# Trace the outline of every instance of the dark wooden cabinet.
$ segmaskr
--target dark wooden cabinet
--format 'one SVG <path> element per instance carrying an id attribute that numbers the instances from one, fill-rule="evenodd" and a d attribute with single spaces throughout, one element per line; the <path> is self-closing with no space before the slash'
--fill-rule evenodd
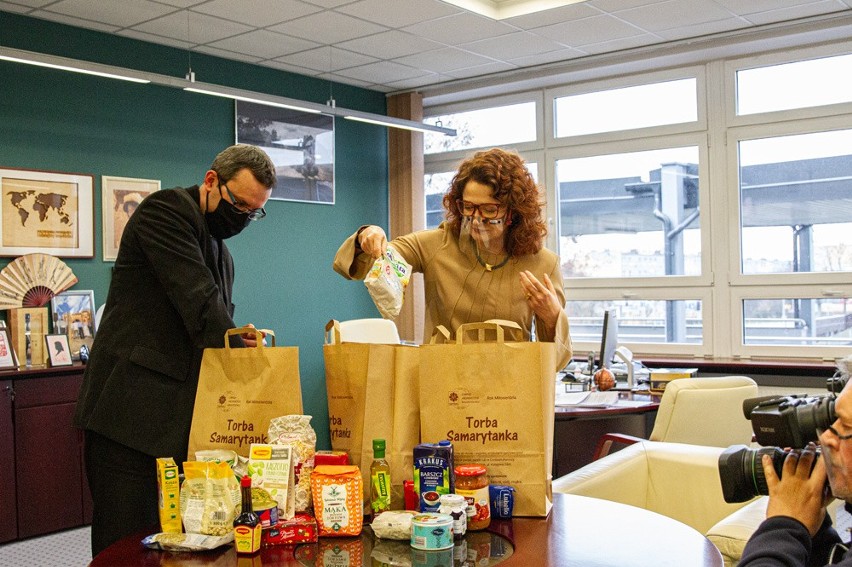
<path id="1" fill-rule="evenodd" d="M 17 512 L 15 462 L 14 455 L 15 451 L 13 421 L 13 393 L 11 380 L 0 380 L 0 543 L 12 540 L 17 537 Z"/>
<path id="2" fill-rule="evenodd" d="M 9 380 L 0 381 L 4 386 L 9 386 L 9 402 L 3 399 L 4 406 L 0 410 L 0 446 L 10 458 L 3 458 L 2 463 L 12 463 L 11 485 L 8 481 L 2 482 L 3 497 L 0 501 L 0 540 L 19 539 L 83 525 L 91 522 L 91 501 L 85 477 L 82 453 L 82 433 L 73 426 L 72 421 L 77 397 L 82 380 L 82 366 L 20 371 Z M 0 479 L 9 472 L 0 468 Z M 11 524 L 12 516 L 8 509 L 14 510 L 14 524 Z M 8 495 L 5 490 L 10 484 L 12 488 Z M 5 506 L 7 496 L 11 507 Z M 5 420 L 4 410 L 8 416 L 8 424 Z"/>

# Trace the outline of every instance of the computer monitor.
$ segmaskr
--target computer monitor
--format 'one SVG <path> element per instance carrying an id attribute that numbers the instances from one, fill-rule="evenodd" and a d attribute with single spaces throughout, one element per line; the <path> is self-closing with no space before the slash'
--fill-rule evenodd
<path id="1" fill-rule="evenodd" d="M 604 312 L 601 340 L 599 368 L 609 368 L 611 365 L 615 356 L 615 352 L 618 346 L 618 322 L 615 310 L 608 310 Z"/>

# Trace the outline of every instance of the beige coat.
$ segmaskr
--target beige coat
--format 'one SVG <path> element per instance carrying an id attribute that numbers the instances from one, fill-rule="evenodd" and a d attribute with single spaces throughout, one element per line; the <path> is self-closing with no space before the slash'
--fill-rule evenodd
<path id="1" fill-rule="evenodd" d="M 528 270 L 541 280 L 546 273 L 553 283 L 560 302 L 564 307 L 565 302 L 561 272 L 558 256 L 545 248 L 535 254 L 510 259 L 505 265 L 489 271 L 478 262 L 472 241 L 456 238 L 443 224 L 436 229 L 420 231 L 396 238 L 390 244 L 412 267 L 413 271 L 423 273 L 425 286 L 426 316 L 424 331 L 424 343 L 440 324 L 453 332 L 460 324 L 497 319 L 511 320 L 519 324 L 529 339 L 533 325 L 534 313 L 525 298 L 519 275 L 521 271 Z M 357 231 L 341 245 L 334 259 L 334 269 L 348 279 L 364 279 L 373 263 L 372 257 L 363 253 L 356 255 L 355 239 Z M 549 333 L 539 324 L 536 330 L 538 340 L 556 343 L 558 369 L 562 368 L 569 362 L 572 352 L 568 318 L 563 309 L 560 314 L 553 334 Z M 483 255 L 482 260 L 497 266 L 503 259 Z"/>

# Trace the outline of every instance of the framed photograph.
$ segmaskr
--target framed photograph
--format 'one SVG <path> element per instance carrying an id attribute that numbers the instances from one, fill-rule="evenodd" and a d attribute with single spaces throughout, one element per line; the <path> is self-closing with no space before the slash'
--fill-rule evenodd
<path id="1" fill-rule="evenodd" d="M 149 194 L 162 188 L 160 180 L 141 179 L 107 176 L 102 176 L 103 261 L 112 261 L 116 259 L 123 231 L 129 219 L 141 201 Z"/>
<path id="2" fill-rule="evenodd" d="M 52 367 L 61 366 L 68 366 L 73 364 L 73 362 L 69 347 L 68 339 L 67 335 L 55 334 L 45 336 L 50 364 Z"/>
<path id="3" fill-rule="evenodd" d="M 276 167 L 277 183 L 271 194 L 271 199 L 334 205 L 334 117 L 330 115 L 311 113 L 243 101 L 236 101 L 236 122 L 237 142 L 255 145 L 263 148 L 271 158 Z"/>
<path id="4" fill-rule="evenodd" d="M 53 320 L 53 333 L 65 335 L 68 339 L 71 355 L 74 360 L 79 360 L 80 347 L 84 345 L 91 349 L 96 330 L 94 294 L 93 290 L 74 290 L 61 293 L 51 299 L 51 308 Z"/>
<path id="5" fill-rule="evenodd" d="M 73 257 L 90 258 L 94 255 L 94 226 L 93 175 L 72 174 L 44 171 L 2 168 L 0 172 L 0 256 L 18 256 L 30 253 L 43 253 L 61 257 Z"/>
<path id="6" fill-rule="evenodd" d="M 7 329 L 4 327 L 0 329 L 0 369 L 10 369 L 17 368 L 18 366 L 16 355 Z"/>

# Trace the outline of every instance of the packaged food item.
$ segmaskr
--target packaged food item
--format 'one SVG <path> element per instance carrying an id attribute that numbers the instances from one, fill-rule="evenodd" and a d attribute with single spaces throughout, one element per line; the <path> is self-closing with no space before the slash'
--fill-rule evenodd
<path id="1" fill-rule="evenodd" d="M 233 520 L 235 548 L 238 554 L 253 554 L 260 550 L 262 525 L 259 518 L 253 509 L 252 496 L 252 484 L 251 479 L 247 474 L 241 478 L 240 484 L 241 490 L 241 513 Z"/>
<path id="2" fill-rule="evenodd" d="M 515 490 L 512 486 L 494 485 L 489 485 L 490 509 L 491 516 L 496 519 L 509 519 L 512 517 L 514 501 L 514 494 Z"/>
<path id="3" fill-rule="evenodd" d="M 278 522 L 278 503 L 266 490 L 256 487 L 251 487 L 252 505 L 254 511 L 260 520 L 262 528 L 265 529 L 270 527 Z"/>
<path id="4" fill-rule="evenodd" d="M 166 458 L 157 458 L 158 502 L 159 517 L 162 533 L 183 533 L 180 511 L 180 485 L 178 468 L 172 457 Z"/>
<path id="5" fill-rule="evenodd" d="M 439 513 L 448 515 L 453 518 L 453 533 L 455 542 L 461 540 L 465 535 L 467 528 L 467 502 L 464 496 L 457 494 L 445 494 L 440 497 Z"/>
<path id="6" fill-rule="evenodd" d="M 183 465 L 185 479 L 180 489 L 180 510 L 185 531 L 195 533 L 218 536 L 233 535 L 233 522 L 240 503 L 240 486 L 227 463 L 220 463 L 197 461 L 187 461 Z"/>
<path id="7" fill-rule="evenodd" d="M 310 491 L 310 475 L 315 464 L 314 460 L 316 449 L 316 434 L 310 424 L 312 416 L 308 415 L 287 415 L 271 419 L 268 430 L 269 444 L 290 445 L 293 450 L 293 460 L 295 484 L 294 499 L 295 511 L 307 511 L 311 508 Z"/>
<path id="8" fill-rule="evenodd" d="M 296 513 L 292 519 L 286 520 L 282 520 L 268 529 L 264 529 L 262 535 L 262 546 L 288 545 L 304 543 L 312 543 L 317 541 L 318 536 L 317 524 L 315 519 L 310 514 L 304 513 Z"/>
<path id="9" fill-rule="evenodd" d="M 452 528 L 453 518 L 447 514 L 429 513 L 416 514 L 412 519 L 411 547 L 421 550 L 438 550 L 451 549 L 454 545 Z M 452 553 L 449 560 L 452 561 Z"/>
<path id="10" fill-rule="evenodd" d="M 234 540 L 234 535 L 232 530 L 225 535 L 221 536 L 214 536 L 195 533 L 158 533 L 145 537 L 142 541 L 142 545 L 150 549 L 169 551 L 181 551 L 185 552 L 196 551 L 205 551 L 215 549 L 224 545 L 231 544 Z"/>
<path id="11" fill-rule="evenodd" d="M 373 461 L 370 468 L 370 513 L 377 514 L 389 510 L 391 506 L 391 485 L 390 466 L 385 457 L 385 449 L 386 445 L 384 439 L 375 439 L 372 441 L 373 451 Z"/>
<path id="12" fill-rule="evenodd" d="M 315 453 L 314 460 L 314 466 L 327 465 L 346 465 L 350 464 L 349 460 L 349 456 L 346 451 L 326 450 L 320 450 Z"/>
<path id="13" fill-rule="evenodd" d="M 294 475 L 294 469 L 292 457 L 293 452 L 291 445 L 253 444 L 250 447 L 247 473 L 251 476 L 253 486 L 266 490 L 278 502 L 279 514 L 284 519 L 292 518 L 295 512 Z"/>
<path id="14" fill-rule="evenodd" d="M 365 278 L 364 282 L 376 306 L 383 318 L 392 319 L 398 316 L 403 303 L 404 293 L 411 276 L 411 267 L 392 246 L 388 246 L 386 253 L 376 260 Z"/>
<path id="15" fill-rule="evenodd" d="M 237 455 L 234 451 L 225 449 L 214 449 L 210 450 L 199 450 L 195 452 L 195 460 L 200 461 L 222 462 L 226 462 L 233 468 L 237 461 Z"/>
<path id="16" fill-rule="evenodd" d="M 419 511 L 419 496 L 415 489 L 413 480 L 403 480 L 403 488 L 404 506 L 405 510 Z"/>
<path id="17" fill-rule="evenodd" d="M 419 512 L 437 512 L 441 495 L 454 492 L 453 473 L 453 448 L 449 441 L 445 440 L 438 443 L 422 443 L 414 447 L 413 460 L 414 473 L 413 475 L 415 491 L 419 499 Z"/>
<path id="18" fill-rule="evenodd" d="M 456 485 L 456 493 L 465 497 L 468 505 L 468 519 L 467 530 L 481 530 L 487 528 L 490 524 L 490 502 L 489 485 L 486 466 L 478 464 L 468 464 L 455 467 Z"/>
<path id="19" fill-rule="evenodd" d="M 353 465 L 324 465 L 315 468 L 311 477 L 312 495 L 319 536 L 353 536 L 361 533 L 363 522 L 363 483 L 360 469 Z"/>
<path id="20" fill-rule="evenodd" d="M 410 541 L 412 518 L 418 513 L 414 511 L 386 511 L 379 514 L 375 517 L 370 525 L 372 530 L 376 536 L 381 539 L 389 539 Z"/>

